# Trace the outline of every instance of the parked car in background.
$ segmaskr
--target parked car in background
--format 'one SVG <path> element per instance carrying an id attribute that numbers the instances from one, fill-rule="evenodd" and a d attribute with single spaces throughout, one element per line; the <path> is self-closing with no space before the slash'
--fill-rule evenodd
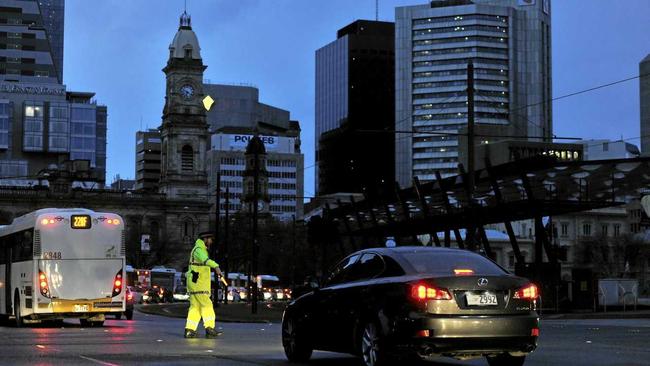
<path id="1" fill-rule="evenodd" d="M 143 293 L 144 292 L 141 288 L 134 286 L 128 286 L 128 288 L 131 293 L 132 294 L 134 303 L 137 304 L 142 303 L 142 299 Z"/>
<path id="2" fill-rule="evenodd" d="M 134 294 L 136 294 L 132 290 L 132 286 L 126 286 L 125 289 L 126 300 L 125 305 L 125 312 L 113 313 L 109 315 L 114 315 L 117 320 L 121 319 L 124 314 L 127 320 L 132 320 L 134 312 L 134 306 L 136 302 L 136 298 Z"/>
<path id="3" fill-rule="evenodd" d="M 187 293 L 187 289 L 186 287 L 181 285 L 182 286 L 178 286 L 173 294 L 173 300 L 176 302 L 184 302 L 189 301 L 189 294 Z"/>

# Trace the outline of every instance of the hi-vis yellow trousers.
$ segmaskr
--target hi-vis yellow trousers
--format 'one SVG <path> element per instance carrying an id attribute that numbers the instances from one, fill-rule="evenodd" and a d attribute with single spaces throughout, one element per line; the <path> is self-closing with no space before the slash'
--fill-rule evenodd
<path id="1" fill-rule="evenodd" d="M 196 331 L 197 328 L 202 317 L 205 328 L 215 328 L 215 314 L 212 303 L 210 299 L 209 292 L 199 293 L 190 294 L 190 307 L 189 309 L 185 328 Z"/>

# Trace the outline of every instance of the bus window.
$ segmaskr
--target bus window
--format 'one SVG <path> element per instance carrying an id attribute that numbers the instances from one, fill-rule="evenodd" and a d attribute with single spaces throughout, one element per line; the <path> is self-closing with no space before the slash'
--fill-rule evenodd
<path id="1" fill-rule="evenodd" d="M 14 248 L 13 253 L 13 262 L 29 260 L 33 260 L 33 236 L 31 230 L 26 230 L 12 235 Z"/>

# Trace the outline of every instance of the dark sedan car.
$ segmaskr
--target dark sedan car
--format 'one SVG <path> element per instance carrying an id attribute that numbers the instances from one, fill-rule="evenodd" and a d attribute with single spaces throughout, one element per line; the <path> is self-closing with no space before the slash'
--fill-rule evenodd
<path id="1" fill-rule="evenodd" d="M 425 247 L 372 248 L 352 254 L 335 266 L 324 286 L 304 295 L 290 303 L 284 313 L 282 327 L 282 341 L 288 360 L 297 362 L 309 360 L 314 349 L 358 354 L 367 366 L 389 365 L 394 358 L 415 357 L 425 360 L 433 356 L 447 356 L 462 360 L 481 357 L 486 357 L 490 365 L 523 365 L 526 355 L 535 349 L 539 332 L 539 320 L 536 307 L 538 288 L 527 279 L 514 276 L 490 260 L 472 252 L 456 249 Z"/>

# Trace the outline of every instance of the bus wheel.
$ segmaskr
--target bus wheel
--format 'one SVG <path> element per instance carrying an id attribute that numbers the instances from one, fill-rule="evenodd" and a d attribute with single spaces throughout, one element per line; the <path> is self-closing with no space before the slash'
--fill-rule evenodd
<path id="1" fill-rule="evenodd" d="M 14 323 L 17 328 L 22 327 L 24 323 L 23 324 L 23 319 L 21 313 L 20 298 L 18 294 L 16 294 L 14 298 L 13 309 L 14 309 L 15 323 Z"/>

